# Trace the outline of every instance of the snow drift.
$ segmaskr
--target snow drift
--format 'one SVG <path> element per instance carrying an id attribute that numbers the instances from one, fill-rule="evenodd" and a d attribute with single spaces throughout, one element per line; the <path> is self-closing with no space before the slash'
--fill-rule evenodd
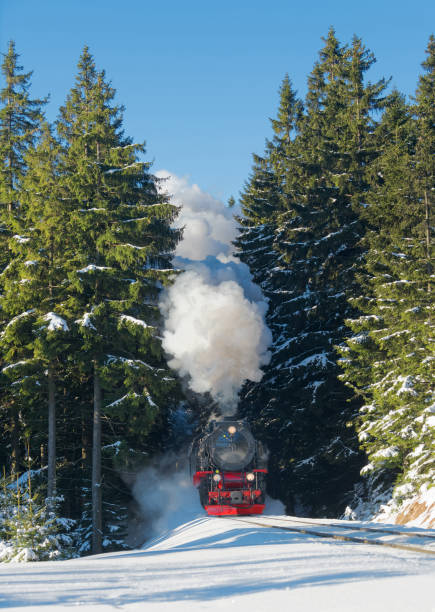
<path id="1" fill-rule="evenodd" d="M 267 349 L 271 342 L 271 334 L 265 323 L 267 304 L 259 288 L 253 283 L 248 267 L 237 259 L 232 252 L 232 243 L 237 233 L 237 226 L 232 211 L 206 193 L 202 192 L 197 185 L 189 185 L 187 180 L 169 176 L 167 172 L 163 171 L 156 174 L 165 179 L 164 188 L 170 192 L 173 201 L 182 208 L 176 225 L 184 228 L 184 237 L 177 247 L 175 265 L 185 271 L 162 296 L 161 309 L 165 318 L 165 326 L 163 334 L 163 348 L 172 357 L 168 364 L 188 380 L 189 387 L 195 392 L 202 393 L 208 392 L 218 404 L 223 414 L 230 415 L 236 413 L 239 391 L 246 380 L 259 381 L 263 375 L 261 367 L 269 362 L 270 354 Z"/>

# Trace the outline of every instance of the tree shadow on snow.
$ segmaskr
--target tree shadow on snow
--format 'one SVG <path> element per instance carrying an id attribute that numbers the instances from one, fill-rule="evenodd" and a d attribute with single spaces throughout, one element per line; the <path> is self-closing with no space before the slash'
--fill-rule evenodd
<path id="1" fill-rule="evenodd" d="M 360 568 L 361 545 L 347 543 L 315 540 L 317 545 L 313 552 L 302 551 L 298 545 L 309 545 L 315 539 L 303 534 L 285 533 L 262 527 L 244 527 L 202 537 L 192 537 L 192 541 L 186 541 L 186 532 L 182 537 L 183 541 L 177 546 L 177 538 L 182 531 L 170 532 L 167 550 L 152 550 L 128 551 L 56 563 L 47 565 L 47 571 L 43 572 L 40 564 L 34 569 L 29 565 L 5 572 L 3 578 L 13 592 L 6 594 L 0 585 L 0 608 L 36 605 L 48 607 L 57 605 L 102 604 L 117 606 L 143 602 L 210 601 L 226 597 L 261 593 L 273 590 L 291 590 L 310 587 L 377 580 L 411 574 L 410 568 L 405 563 L 402 571 L 396 567 L 390 569 L 382 567 L 378 569 L 370 561 L 371 556 L 378 557 L 373 551 L 365 551 L 366 564 L 364 569 Z M 261 554 L 257 559 L 255 549 L 239 560 L 238 548 L 257 547 Z M 330 560 L 341 558 L 346 553 L 349 559 L 344 568 L 341 562 L 334 571 Z M 178 557 L 178 553 L 187 553 L 202 550 L 204 555 L 193 554 L 192 558 Z M 208 558 L 206 551 L 225 550 L 229 552 Z M 271 547 L 288 546 L 282 555 Z M 273 564 L 279 565 L 278 575 L 266 575 L 274 571 Z M 260 580 L 258 567 L 266 569 Z M 339 546 L 353 547 L 354 551 L 346 551 Z M 196 575 L 198 580 L 193 586 L 191 578 Z M 244 567 L 253 570 L 240 573 Z M 166 588 L 155 587 L 158 583 Z M 295 547 L 292 554 L 292 543 Z"/>
<path id="2" fill-rule="evenodd" d="M 135 603 L 189 601 L 211 601 L 231 596 L 252 595 L 268 591 L 285 590 L 291 590 L 316 586 L 324 586 L 401 576 L 404 572 L 394 571 L 368 571 L 333 572 L 314 575 L 307 575 L 295 578 L 283 577 L 272 579 L 266 579 L 260 583 L 256 580 L 250 581 L 237 579 L 236 574 L 231 584 L 187 586 L 179 589 L 170 589 L 148 593 L 142 592 L 135 586 L 130 593 L 117 594 L 110 591 L 117 591 L 121 588 L 125 588 L 125 584 L 102 585 L 77 587 L 71 592 L 64 590 L 62 594 L 53 594 L 52 598 L 37 595 L 31 599 L 19 595 L 15 593 L 8 597 L 0 594 L 0 608 L 10 608 L 34 605 L 49 607 L 59 605 L 92 605 L 105 604 L 117 607 Z M 223 569 L 221 564 L 217 571 Z M 153 580 L 153 575 L 148 577 Z M 29 592 L 29 584 L 26 590 Z"/>

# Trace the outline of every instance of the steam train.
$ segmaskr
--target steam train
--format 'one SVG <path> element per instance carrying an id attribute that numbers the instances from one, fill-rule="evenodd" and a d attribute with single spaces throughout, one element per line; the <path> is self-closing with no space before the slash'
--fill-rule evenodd
<path id="1" fill-rule="evenodd" d="M 211 421 L 207 432 L 201 437 L 194 440 L 190 450 L 190 464 L 193 483 L 199 490 L 200 502 L 209 515 L 238 515 L 261 514 L 265 507 L 265 480 L 267 472 L 267 454 L 262 444 L 254 439 L 248 423 L 244 420 L 235 420 L 224 418 L 220 420 Z"/>

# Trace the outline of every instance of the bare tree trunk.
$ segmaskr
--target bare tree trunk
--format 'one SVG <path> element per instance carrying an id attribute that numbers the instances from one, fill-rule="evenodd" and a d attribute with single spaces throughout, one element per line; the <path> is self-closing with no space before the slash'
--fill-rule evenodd
<path id="1" fill-rule="evenodd" d="M 430 237 L 430 224 L 429 203 L 428 194 L 426 188 L 424 192 L 425 208 L 425 226 L 426 248 L 427 265 L 428 279 L 428 287 L 427 289 L 429 294 L 431 291 L 431 281 L 430 279 L 432 271 L 431 260 Z"/>
<path id="2" fill-rule="evenodd" d="M 13 206 L 13 202 L 12 198 L 13 190 L 13 183 L 12 160 L 12 155 L 10 142 L 9 143 L 9 156 L 8 154 L 9 161 L 9 189 L 10 191 L 8 203 L 8 212 L 12 214 Z M 9 140 L 11 139 L 12 131 L 12 114 L 13 113 L 9 112 L 8 120 L 9 124 L 9 132 L 8 134 Z M 11 102 L 11 92 L 8 97 L 8 104 L 12 103 Z M 10 93 L 11 88 L 10 86 L 9 91 Z"/>
<path id="3" fill-rule="evenodd" d="M 17 410 L 13 407 L 13 413 L 11 427 L 11 473 L 14 475 L 18 475 L 20 468 L 20 456 L 19 433 L 19 416 Z"/>
<path id="4" fill-rule="evenodd" d="M 94 363 L 94 399 L 93 422 L 93 436 L 92 459 L 92 551 L 94 555 L 102 552 L 102 504 L 101 481 L 101 410 L 102 400 L 100 380 Z"/>
<path id="5" fill-rule="evenodd" d="M 89 443 L 87 423 L 86 416 L 82 409 L 81 422 L 81 466 L 83 470 L 86 470 L 88 457 L 88 453 Z"/>
<path id="6" fill-rule="evenodd" d="M 48 369 L 48 480 L 47 495 L 49 499 L 53 498 L 56 493 L 56 411 L 55 388 L 55 384 L 52 370 L 50 366 Z"/>

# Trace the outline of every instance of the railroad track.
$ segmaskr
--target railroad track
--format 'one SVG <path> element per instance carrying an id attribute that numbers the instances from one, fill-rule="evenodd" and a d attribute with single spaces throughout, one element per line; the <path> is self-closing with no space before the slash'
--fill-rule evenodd
<path id="1" fill-rule="evenodd" d="M 276 517 L 276 520 L 287 522 L 293 522 L 318 526 L 323 527 L 330 527 L 347 530 L 372 532 L 377 533 L 383 533 L 398 536 L 402 536 L 416 538 L 431 539 L 435 540 L 435 534 L 426 534 L 419 532 L 411 532 L 399 531 L 386 528 L 376 527 L 366 527 L 361 525 L 357 525 L 337 523 L 322 523 L 318 521 L 311 521 L 298 518 L 288 517 Z"/>
<path id="2" fill-rule="evenodd" d="M 309 528 L 294 526 L 286 526 L 263 522 L 264 520 L 252 520 L 247 517 L 226 516 L 224 518 L 251 525 L 310 535 L 327 539 L 332 539 L 340 541 L 351 542 L 375 546 L 382 546 L 395 549 L 431 555 L 435 556 L 435 551 L 421 546 L 416 546 L 385 541 L 355 536 L 335 534 L 324 531 L 319 531 Z M 310 525 L 319 526 L 319 523 L 284 518 L 284 519 L 273 519 L 279 522 L 296 522 Z M 405 535 L 409 536 L 410 534 L 403 532 L 399 534 L 392 530 L 388 530 L 389 534 L 391 532 L 395 535 Z M 341 528 L 341 525 L 335 523 L 334 528 Z M 326 527 L 332 527 L 332 525 L 326 524 L 322 524 Z M 373 531 L 370 527 L 367 531 Z M 361 527 L 362 532 L 365 529 Z"/>

